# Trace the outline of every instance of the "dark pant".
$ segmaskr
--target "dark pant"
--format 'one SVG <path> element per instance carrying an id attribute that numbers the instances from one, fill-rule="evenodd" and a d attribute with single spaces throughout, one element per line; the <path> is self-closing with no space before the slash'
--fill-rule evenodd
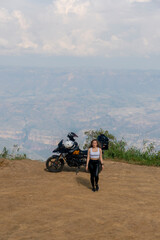
<path id="1" fill-rule="evenodd" d="M 99 168 L 100 160 L 94 160 L 90 159 L 89 162 L 88 167 L 90 174 L 90 180 L 93 188 L 94 186 L 94 180 L 96 184 L 98 184 L 99 176 Z"/>

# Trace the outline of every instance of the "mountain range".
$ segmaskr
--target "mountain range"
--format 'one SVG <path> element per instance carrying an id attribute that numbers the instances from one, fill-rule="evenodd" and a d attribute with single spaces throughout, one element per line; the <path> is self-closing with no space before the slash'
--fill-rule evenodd
<path id="1" fill-rule="evenodd" d="M 11 149 L 14 144 L 18 144 L 23 152 L 27 153 L 28 157 L 35 159 L 45 159 L 52 154 L 52 150 L 62 138 L 65 139 L 68 132 L 73 131 L 80 137 L 77 140 L 82 149 L 85 139 L 84 131 L 89 130 L 96 130 L 101 128 L 107 130 L 119 139 L 123 138 L 127 141 L 128 145 L 134 145 L 141 148 L 143 140 L 147 140 L 150 142 L 155 142 L 156 149 L 160 149 L 160 71 L 152 70 L 118 70 L 96 67 L 80 68 L 76 67 L 72 68 L 58 67 L 54 68 L 8 67 L 0 66 L 0 150 L 5 146 Z"/>

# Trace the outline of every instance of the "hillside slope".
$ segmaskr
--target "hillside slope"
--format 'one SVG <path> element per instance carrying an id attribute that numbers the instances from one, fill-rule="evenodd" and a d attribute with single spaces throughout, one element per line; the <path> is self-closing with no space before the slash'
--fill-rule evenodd
<path id="1" fill-rule="evenodd" d="M 159 227 L 160 223 L 159 210 L 160 188 L 160 168 L 134 165 L 106 160 L 105 161 L 105 168 L 100 174 L 100 180 L 99 182 L 100 188 L 99 192 L 92 192 L 90 186 L 89 173 L 86 173 L 83 167 L 76 176 L 75 169 L 65 166 L 63 171 L 59 173 L 50 173 L 45 170 L 45 163 L 43 162 L 29 160 L 1 161 L 0 168 L 0 197 L 1 201 L 0 208 L 0 240 L 46 240 L 61 239 L 66 240 L 70 239 L 77 240 L 83 239 L 88 240 L 94 239 L 95 240 L 135 240 L 160 240 L 160 231 Z"/>
<path id="2" fill-rule="evenodd" d="M 159 93 L 160 85 L 160 71 L 144 70 L 145 71 L 133 70 L 110 70 L 103 67 L 84 68 L 80 67 L 76 68 L 69 67 L 53 68 L 17 67 L 6 67 L 0 66 L 0 77 L 1 81 L 0 90 L 0 150 L 5 146 L 11 150 L 14 144 L 18 144 L 22 152 L 26 153 L 29 158 L 46 160 L 61 139 L 66 137 L 69 131 L 74 131 L 78 136 L 78 142 L 82 147 L 86 138 L 84 131 L 100 129 L 103 125 L 103 130 L 107 130 L 119 139 L 123 137 L 127 142 L 129 146 L 134 145 L 138 147 L 142 147 L 143 140 L 149 140 L 149 142 L 155 142 L 157 149 L 160 149 L 160 110 L 160 97 Z"/>

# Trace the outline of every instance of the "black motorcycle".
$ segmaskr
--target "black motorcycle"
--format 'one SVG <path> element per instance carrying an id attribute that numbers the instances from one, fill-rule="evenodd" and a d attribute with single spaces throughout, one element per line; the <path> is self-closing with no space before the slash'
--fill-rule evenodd
<path id="1" fill-rule="evenodd" d="M 70 141 L 72 141 L 73 145 L 69 148 L 66 148 L 64 144 L 63 143 L 63 139 L 58 143 L 58 147 L 54 150 L 53 151 L 54 155 L 53 155 L 46 160 L 46 167 L 49 172 L 58 172 L 62 171 L 63 168 L 65 163 L 66 163 L 71 167 L 76 167 L 76 174 L 77 174 L 81 166 L 86 166 L 87 155 L 87 151 L 89 150 L 81 150 L 78 145 L 74 138 L 79 136 L 72 132 L 70 132 L 67 136 Z M 108 143 L 107 145 L 108 137 L 106 141 L 106 136 L 103 137 L 101 133 L 97 138 L 100 143 L 102 148 L 102 153 L 104 149 L 108 149 Z M 102 170 L 101 163 L 100 165 L 100 171 Z M 105 143 L 104 141 L 104 137 L 105 137 Z"/>

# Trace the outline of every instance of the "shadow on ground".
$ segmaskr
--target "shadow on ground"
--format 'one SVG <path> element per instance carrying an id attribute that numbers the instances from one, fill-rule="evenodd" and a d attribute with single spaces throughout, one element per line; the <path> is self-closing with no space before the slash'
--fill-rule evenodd
<path id="1" fill-rule="evenodd" d="M 77 167 L 70 167 L 66 165 L 64 165 L 64 167 L 62 171 L 69 172 L 75 172 L 76 174 Z M 83 167 L 80 167 L 79 172 L 86 172 L 86 171 L 85 167 L 81 166 Z"/>
<path id="2" fill-rule="evenodd" d="M 77 176 L 76 180 L 77 182 L 78 183 L 90 189 L 91 189 L 91 187 L 90 180 L 80 176 Z"/>
<path id="3" fill-rule="evenodd" d="M 66 165 L 64 165 L 63 170 L 60 172 L 75 172 L 76 174 L 77 167 L 70 167 Z M 81 166 L 78 172 L 84 172 L 89 173 L 87 172 L 86 171 L 85 167 L 82 166 L 82 168 Z M 44 167 L 44 171 L 45 171 L 49 172 L 46 167 L 45 169 Z M 53 172 L 56 173 L 60 173 L 58 172 Z"/>

